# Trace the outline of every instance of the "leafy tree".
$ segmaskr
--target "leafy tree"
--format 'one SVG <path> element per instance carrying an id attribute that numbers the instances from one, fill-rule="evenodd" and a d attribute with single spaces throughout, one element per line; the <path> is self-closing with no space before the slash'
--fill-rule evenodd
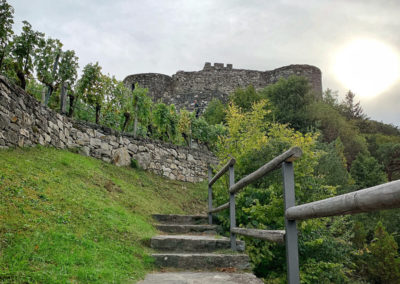
<path id="1" fill-rule="evenodd" d="M 379 222 L 375 230 L 374 239 L 368 246 L 366 268 L 368 276 L 368 280 L 372 282 L 369 283 L 398 283 L 400 278 L 400 256 L 398 252 L 398 245 L 394 239 L 393 236 L 388 234 L 385 229 L 381 222 Z"/>
<path id="2" fill-rule="evenodd" d="M 358 129 L 351 121 L 347 121 L 334 106 L 326 103 L 324 101 L 320 102 L 318 101 L 309 106 L 309 116 L 314 125 L 323 133 L 322 138 L 324 142 L 330 143 L 334 141 L 339 137 L 344 146 L 344 154 L 349 168 L 356 156 L 360 153 L 367 153 L 367 144 L 365 138 L 360 134 Z"/>
<path id="3" fill-rule="evenodd" d="M 100 113 L 104 100 L 106 89 L 106 85 L 111 83 L 109 78 L 101 73 L 101 65 L 100 67 L 97 61 L 95 64 L 91 63 L 88 64 L 84 67 L 82 75 L 79 81 L 78 80 L 77 90 L 80 96 L 82 96 L 83 100 L 90 105 L 95 107 L 95 121 L 98 125 L 100 118 Z"/>
<path id="4" fill-rule="evenodd" d="M 157 103 L 154 107 L 152 113 L 152 119 L 153 123 L 156 128 L 158 137 L 166 141 L 173 141 L 177 133 L 178 121 L 178 115 L 177 117 L 175 106 L 173 105 L 168 106 L 163 103 Z"/>
<path id="5" fill-rule="evenodd" d="M 219 99 L 213 99 L 208 105 L 203 115 L 206 120 L 208 124 L 213 125 L 221 123 L 225 121 L 225 117 L 226 107 Z"/>
<path id="6" fill-rule="evenodd" d="M 178 129 L 186 143 L 189 147 L 191 146 L 192 132 L 192 120 L 193 114 L 191 117 L 191 115 L 186 109 L 182 109 L 180 112 L 178 125 Z"/>
<path id="7" fill-rule="evenodd" d="M 61 112 L 64 113 L 66 112 L 66 100 L 67 92 L 70 99 L 70 109 L 71 117 L 73 112 L 74 96 L 74 92 L 73 87 L 77 79 L 77 70 L 79 67 L 78 62 L 78 58 L 73 50 L 68 50 L 61 53 L 61 60 L 59 66 L 58 72 L 58 76 L 60 81 L 61 89 Z"/>
<path id="8" fill-rule="evenodd" d="M 323 143 L 318 144 L 321 149 L 325 152 L 321 157 L 316 168 L 316 174 L 323 177 L 325 184 L 337 187 L 338 193 L 345 193 L 349 191 L 352 181 L 347 171 L 346 159 L 344 155 L 344 147 L 339 137 L 337 139 L 329 144 Z"/>
<path id="9" fill-rule="evenodd" d="M 308 114 L 308 105 L 315 99 L 311 91 L 311 87 L 307 79 L 303 77 L 291 76 L 287 79 L 280 79 L 278 82 L 267 87 L 263 90 L 261 92 L 262 97 L 266 98 L 273 104 L 273 114 L 278 122 L 288 124 L 295 129 L 305 131 L 310 127 L 311 123 Z"/>
<path id="10" fill-rule="evenodd" d="M 137 125 L 139 121 L 145 128 L 150 122 L 150 116 L 152 103 L 151 99 L 147 96 L 148 90 L 147 88 L 141 88 L 137 84 L 133 91 L 132 104 L 133 108 L 134 122 L 134 127 L 133 134 L 135 138 L 137 134 Z M 172 119 L 176 129 L 176 121 L 177 119 L 176 112 L 174 111 L 172 106 L 170 106 L 170 123 L 172 123 Z M 172 131 L 174 132 L 177 130 Z"/>
<path id="11" fill-rule="evenodd" d="M 7 56 L 11 49 L 10 41 L 11 37 L 13 34 L 12 26 L 14 22 L 13 17 L 14 12 L 14 8 L 12 6 L 8 4 L 6 0 L 0 0 L 0 73 L 3 68 L 3 62 L 5 57 Z"/>
<path id="12" fill-rule="evenodd" d="M 251 110 L 253 104 L 261 100 L 261 96 L 260 95 L 255 89 L 252 85 L 251 85 L 244 89 L 240 88 L 239 88 L 235 90 L 233 94 L 230 95 L 230 101 L 240 108 L 244 111 L 246 112 L 250 110 Z M 217 107 L 221 108 L 221 105 Z"/>
<path id="13" fill-rule="evenodd" d="M 125 131 L 127 126 L 131 119 L 132 99 L 132 92 L 122 83 L 124 82 L 118 81 L 115 77 L 111 77 L 111 88 L 107 94 L 107 102 L 103 110 L 104 112 L 103 117 L 107 126 L 124 131 Z M 121 120 L 121 114 L 124 117 Z"/>
<path id="14" fill-rule="evenodd" d="M 33 30 L 31 24 L 26 21 L 23 21 L 22 33 L 18 36 L 14 36 L 13 41 L 13 47 L 12 54 L 14 59 L 13 66 L 17 77 L 19 81 L 19 84 L 24 90 L 26 86 L 26 79 L 31 73 L 33 69 L 33 61 L 36 50 L 39 42 L 43 40 L 44 34 Z"/>
<path id="15" fill-rule="evenodd" d="M 366 154 L 359 154 L 353 162 L 351 168 L 350 172 L 356 183 L 357 189 L 361 189 L 371 187 L 386 182 L 386 176 L 384 172 L 383 173 L 383 168 L 374 157 Z"/>
<path id="16" fill-rule="evenodd" d="M 400 143 L 397 143 L 392 142 L 388 143 L 385 143 L 379 146 L 377 153 L 379 160 L 382 161 L 385 170 L 387 174 L 388 180 L 391 181 L 393 180 L 393 176 L 397 174 L 400 178 Z"/>
<path id="17" fill-rule="evenodd" d="M 39 43 L 35 56 L 35 60 L 36 72 L 38 80 L 44 84 L 48 89 L 43 102 L 44 105 L 47 105 L 51 96 L 54 90 L 58 87 L 56 83 L 58 82 L 58 66 L 62 50 L 62 44 L 59 40 L 55 39 L 48 38 L 47 40 L 42 39 Z"/>

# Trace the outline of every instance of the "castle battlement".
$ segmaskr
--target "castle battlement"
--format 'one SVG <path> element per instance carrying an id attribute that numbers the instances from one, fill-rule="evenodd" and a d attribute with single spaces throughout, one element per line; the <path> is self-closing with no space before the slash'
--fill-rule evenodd
<path id="1" fill-rule="evenodd" d="M 231 64 L 227 64 L 225 68 L 224 63 L 215 63 L 212 66 L 210 62 L 206 62 L 203 68 L 203 70 L 207 71 L 212 70 L 219 70 L 224 69 L 231 70 L 233 69 L 233 65 Z"/>

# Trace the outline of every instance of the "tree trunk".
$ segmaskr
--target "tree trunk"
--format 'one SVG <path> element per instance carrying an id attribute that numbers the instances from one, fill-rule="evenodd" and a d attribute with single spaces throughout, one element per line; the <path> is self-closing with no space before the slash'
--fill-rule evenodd
<path id="1" fill-rule="evenodd" d="M 125 120 L 123 125 L 122 132 L 125 132 L 126 127 L 131 117 L 130 113 L 126 112 L 124 114 Z"/>
<path id="2" fill-rule="evenodd" d="M 186 133 L 182 133 L 182 137 L 183 137 L 188 147 L 190 147 L 190 143 L 188 135 Z"/>
<path id="3" fill-rule="evenodd" d="M 26 82 L 24 73 L 22 71 L 18 70 L 17 72 L 17 76 L 20 82 L 20 87 L 25 90 L 26 86 Z"/>
<path id="4" fill-rule="evenodd" d="M 43 106 L 45 105 L 46 91 L 45 87 L 44 89 L 43 87 L 42 93 L 41 102 Z"/>
<path id="5" fill-rule="evenodd" d="M 66 86 L 64 82 L 61 85 L 60 102 L 60 110 L 62 114 L 65 114 L 66 112 L 66 101 L 67 97 L 66 90 Z"/>
<path id="6" fill-rule="evenodd" d="M 48 103 L 51 95 L 54 89 L 54 87 L 50 85 L 48 86 L 48 90 L 45 101 L 45 102 L 46 107 Z M 60 57 L 60 53 L 58 53 L 56 57 L 56 59 L 54 63 L 52 72 L 53 76 L 53 79 L 57 70 L 58 62 Z"/>
<path id="7" fill-rule="evenodd" d="M 95 120 L 96 124 L 99 124 L 99 119 L 101 107 L 99 104 L 96 104 L 96 118 Z"/>
<path id="8" fill-rule="evenodd" d="M 52 87 L 54 86 L 48 85 L 47 93 L 46 93 L 44 105 L 47 106 L 49 102 L 49 100 L 54 88 Z"/>
<path id="9" fill-rule="evenodd" d="M 75 97 L 71 91 L 69 95 L 68 93 L 69 99 L 69 108 L 68 117 L 72 117 L 73 116 L 74 108 Z"/>
<path id="10" fill-rule="evenodd" d="M 136 102 L 135 109 L 135 113 L 134 124 L 134 128 L 133 133 L 135 139 L 137 134 L 137 132 L 138 115 L 137 113 L 138 111 L 138 106 Z"/>
<path id="11" fill-rule="evenodd" d="M 2 70 L 2 66 L 5 55 L 5 52 L 3 52 L 0 57 L 0 72 Z"/>

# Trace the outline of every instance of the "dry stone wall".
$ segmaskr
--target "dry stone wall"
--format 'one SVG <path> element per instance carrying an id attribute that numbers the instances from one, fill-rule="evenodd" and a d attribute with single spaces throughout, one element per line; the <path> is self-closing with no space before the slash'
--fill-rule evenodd
<path id="1" fill-rule="evenodd" d="M 73 120 L 61 115 L 50 109 L 41 105 L 37 100 L 18 87 L 11 84 L 5 78 L 0 76 L 0 149 L 19 146 L 20 147 L 39 145 L 50 146 L 62 149 L 69 148 L 77 149 L 81 154 L 92 157 L 121 166 L 130 165 L 132 159 L 136 159 L 140 167 L 171 179 L 190 182 L 199 182 L 206 178 L 208 163 L 215 163 L 216 160 L 212 153 L 204 149 L 200 150 L 177 146 L 159 141 L 144 139 L 135 139 L 129 135 L 120 133 L 111 129 L 97 125 Z"/>
<path id="2" fill-rule="evenodd" d="M 308 65 L 291 65 L 268 71 L 261 71 L 241 69 L 234 69 L 231 64 L 214 63 L 213 67 L 210 63 L 205 63 L 203 70 L 191 72 L 179 71 L 171 77 L 166 75 L 153 73 L 137 74 L 128 76 L 123 80 L 127 87 L 138 82 L 141 87 L 145 87 L 149 89 L 149 95 L 156 101 L 161 100 L 168 104 L 175 104 L 178 109 L 183 108 L 193 110 L 194 106 L 194 100 L 197 100 L 200 107 L 204 109 L 213 98 L 217 98 L 223 101 L 227 100 L 229 95 L 237 88 L 244 88 L 252 84 L 257 89 L 261 89 L 271 84 L 275 83 L 281 78 L 287 78 L 292 75 L 303 76 L 308 79 L 316 97 L 320 97 L 322 93 L 322 77 L 320 69 L 314 66 Z"/>

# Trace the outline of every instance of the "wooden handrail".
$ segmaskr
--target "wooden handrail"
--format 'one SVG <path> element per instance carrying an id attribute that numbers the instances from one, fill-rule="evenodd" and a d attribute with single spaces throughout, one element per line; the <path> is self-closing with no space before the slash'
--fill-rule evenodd
<path id="1" fill-rule="evenodd" d="M 279 243 L 283 243 L 285 239 L 285 231 L 283 230 L 270 230 L 250 229 L 234 227 L 231 231 L 237 234 L 238 234 L 259 239 L 266 240 Z"/>
<path id="2" fill-rule="evenodd" d="M 208 213 L 215 213 L 223 210 L 229 208 L 229 202 L 226 203 L 216 208 L 214 208 L 208 211 Z"/>
<path id="3" fill-rule="evenodd" d="M 341 215 L 361 213 L 387 209 L 400 208 L 400 180 L 395 181 L 368 188 L 326 199 L 288 208 L 285 213 L 286 218 L 290 220 L 300 220 L 332 216 Z"/>
<path id="4" fill-rule="evenodd" d="M 237 161 L 233 158 L 231 158 L 223 168 L 210 180 L 209 185 L 210 186 L 212 186 L 224 173 L 228 171 L 230 166 L 233 166 L 236 162 Z"/>
<path id="5" fill-rule="evenodd" d="M 271 161 L 267 163 L 254 172 L 243 178 L 232 186 L 229 190 L 229 192 L 235 194 L 239 192 L 243 188 L 253 182 L 261 178 L 271 171 L 275 169 L 280 166 L 283 162 L 287 161 L 288 162 L 292 162 L 297 159 L 301 157 L 302 153 L 301 149 L 298 147 L 293 147 L 287 151 L 271 160 Z"/>

